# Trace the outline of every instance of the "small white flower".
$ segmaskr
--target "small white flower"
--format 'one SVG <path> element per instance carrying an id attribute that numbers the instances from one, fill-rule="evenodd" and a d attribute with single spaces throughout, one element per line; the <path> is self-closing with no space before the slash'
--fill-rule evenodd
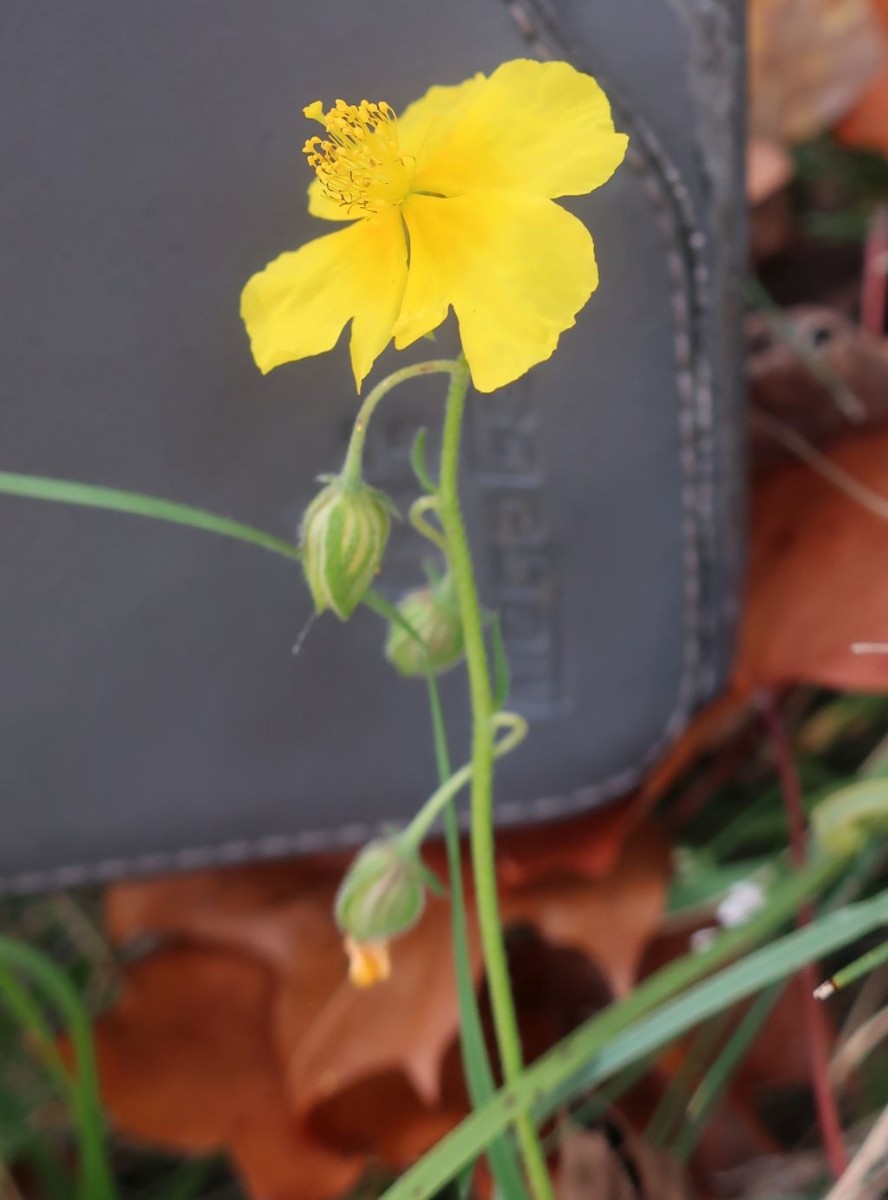
<path id="1" fill-rule="evenodd" d="M 716 915 L 721 926 L 725 928 L 733 928 L 748 922 L 765 904 L 765 892 L 761 885 L 750 880 L 746 880 L 734 884 L 717 906 Z"/>

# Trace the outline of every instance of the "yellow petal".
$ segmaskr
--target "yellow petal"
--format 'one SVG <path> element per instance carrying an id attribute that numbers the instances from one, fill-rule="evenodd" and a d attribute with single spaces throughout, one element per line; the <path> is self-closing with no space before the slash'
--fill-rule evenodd
<path id="1" fill-rule="evenodd" d="M 423 97 L 409 105 L 398 118 L 398 138 L 405 155 L 418 161 L 435 153 L 443 140 L 447 138 L 453 123 L 472 96 L 487 79 L 480 73 L 458 85 L 436 85 L 430 88 Z"/>
<path id="2" fill-rule="evenodd" d="M 367 989 L 387 980 L 391 974 L 391 964 L 387 941 L 359 943 L 347 935 L 343 944 L 349 961 L 349 980 L 354 987 L 361 989 Z"/>
<path id="3" fill-rule="evenodd" d="M 358 387 L 389 340 L 403 294 L 407 270 L 406 245 L 402 223 L 397 210 L 393 208 L 308 243 L 296 251 L 283 254 L 249 280 L 241 297 L 241 314 L 248 331 L 255 361 L 264 374 L 280 364 L 329 351 L 336 343 L 345 324 L 352 318 L 351 362 Z"/>
<path id="4" fill-rule="evenodd" d="M 452 196 L 474 189 L 513 189 L 549 197 L 584 194 L 604 184 L 625 156 L 627 135 L 615 132 L 609 102 L 596 80 L 563 62 L 516 60 L 503 64 L 469 96 L 450 122 L 445 136 L 426 146 L 421 155 L 412 181 L 412 190 Z"/>
<path id="5" fill-rule="evenodd" d="M 410 240 L 410 266 L 401 311 L 393 331 L 396 345 L 400 350 L 440 324 L 452 304 L 458 318 L 462 345 L 477 389 L 486 393 L 509 383 L 552 354 L 563 331 L 575 324 L 575 316 L 597 286 L 598 276 L 591 236 L 578 219 L 546 198 L 512 192 L 480 192 L 449 199 L 412 195 L 402 205 Z"/>

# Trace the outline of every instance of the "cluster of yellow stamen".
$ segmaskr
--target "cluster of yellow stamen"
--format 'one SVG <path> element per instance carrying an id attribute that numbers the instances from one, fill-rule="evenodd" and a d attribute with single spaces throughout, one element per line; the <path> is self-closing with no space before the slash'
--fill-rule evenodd
<path id="1" fill-rule="evenodd" d="M 398 142 L 397 117 L 386 102 L 373 103 L 363 99 L 359 105 L 349 105 L 337 98 L 333 108 L 325 113 L 319 100 L 304 109 L 305 115 L 324 125 L 328 137 L 315 136 L 305 141 L 304 150 L 327 198 L 356 216 L 368 215 L 403 199 L 408 189 L 409 171 Z"/>

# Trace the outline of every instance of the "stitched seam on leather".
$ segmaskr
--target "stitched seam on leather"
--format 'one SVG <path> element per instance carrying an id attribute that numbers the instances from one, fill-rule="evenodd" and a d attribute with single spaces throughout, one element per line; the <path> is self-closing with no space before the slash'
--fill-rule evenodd
<path id="1" fill-rule="evenodd" d="M 566 795 L 540 798 L 529 802 L 497 802 L 497 820 L 505 824 L 569 815 L 624 794 L 637 784 L 684 727 L 700 691 L 701 653 L 701 539 L 714 537 L 715 506 L 712 484 L 714 456 L 713 398 L 710 363 L 701 350 L 701 332 L 708 310 L 709 273 L 703 255 L 705 237 L 696 220 L 690 195 L 653 133 L 623 104 L 620 120 L 634 132 L 626 162 L 638 173 L 665 246 L 675 333 L 676 383 L 680 402 L 678 415 L 682 476 L 682 534 L 685 592 L 682 670 L 672 709 L 659 736 L 641 758 L 640 763 Z M 130 875 L 191 870 L 349 847 L 378 835 L 391 822 L 350 823 L 339 828 L 239 839 L 198 847 L 110 858 L 96 862 L 17 874 L 0 879 L 0 893 L 14 894 L 74 887 L 90 883 L 106 883 Z M 553 58 L 553 48 L 520 0 L 501 0 L 530 49 L 541 59 Z M 550 22 L 546 32 L 554 37 Z"/>
<path id="2" fill-rule="evenodd" d="M 701 668 L 701 619 L 702 573 L 700 549 L 704 521 L 709 540 L 713 539 L 715 515 L 711 473 L 714 455 L 714 409 L 710 364 L 703 350 L 702 328 L 708 313 L 709 272 L 704 257 L 705 237 L 696 220 L 692 199 L 653 132 L 623 104 L 620 121 L 633 133 L 627 162 L 637 170 L 665 246 L 675 333 L 676 385 L 680 402 L 678 416 L 681 447 L 685 613 L 683 664 L 674 704 L 661 733 L 635 766 L 572 794 L 528 802 L 497 804 L 497 815 L 545 817 L 564 815 L 626 791 L 642 778 L 685 724 L 698 693 Z M 552 50 L 538 24 L 521 0 L 502 0 L 528 44 L 541 57 L 552 58 Z M 605 88 L 613 99 L 616 90 L 606 82 Z M 559 46 L 565 58 L 574 58 L 565 47 Z M 555 35 L 550 20 L 547 33 Z"/>

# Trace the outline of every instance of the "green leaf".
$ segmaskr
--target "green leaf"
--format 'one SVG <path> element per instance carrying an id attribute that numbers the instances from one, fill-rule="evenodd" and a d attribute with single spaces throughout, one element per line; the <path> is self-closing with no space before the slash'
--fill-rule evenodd
<path id="1" fill-rule="evenodd" d="M 673 1151 L 681 1161 L 686 1162 L 693 1153 L 713 1111 L 721 1099 L 734 1074 L 780 998 L 785 986 L 784 981 L 779 981 L 760 993 L 698 1085 L 685 1107 L 681 1127 L 672 1144 Z"/>
<path id="2" fill-rule="evenodd" d="M 301 555 L 297 546 L 262 530 L 205 510 L 148 495 L 78 482 L 0 471 L 0 493 L 25 498 L 100 509 L 140 516 L 199 529 L 245 542 L 297 561 Z"/>
<path id="3" fill-rule="evenodd" d="M 90 1018 L 77 993 L 64 973 L 43 953 L 21 942 L 0 936 L 0 964 L 5 974 L 4 999 L 14 996 L 12 1014 L 33 1036 L 43 1039 L 43 1021 L 35 1012 L 28 998 L 9 986 L 12 971 L 25 976 L 34 984 L 36 990 L 57 1009 L 63 1019 L 73 1052 L 75 1069 L 62 1093 L 71 1108 L 76 1127 L 80 1153 L 80 1183 L 77 1200 L 116 1200 L 117 1192 L 107 1160 L 103 1112 L 98 1080 Z"/>
<path id="4" fill-rule="evenodd" d="M 52 1079 L 58 1092 L 73 1108 L 77 1102 L 76 1089 L 62 1058 L 52 1029 L 31 991 L 19 981 L 15 974 L 0 961 L 0 1003 L 5 1006 L 21 1030 L 26 1034 L 32 1048 L 32 1055 Z"/>
<path id="5" fill-rule="evenodd" d="M 828 852 L 852 856 L 877 837 L 888 831 L 888 778 L 874 776 L 833 791 L 812 810 L 811 819 L 812 829 L 818 841 Z"/>

